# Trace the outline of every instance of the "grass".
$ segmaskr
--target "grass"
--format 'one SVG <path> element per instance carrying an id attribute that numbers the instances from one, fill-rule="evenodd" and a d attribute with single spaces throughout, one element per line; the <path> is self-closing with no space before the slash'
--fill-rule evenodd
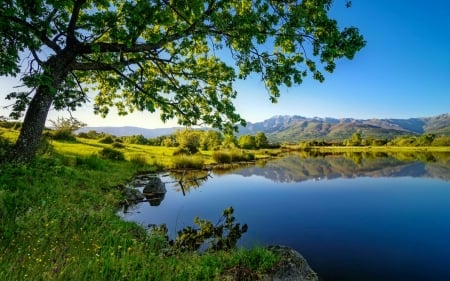
<path id="1" fill-rule="evenodd" d="M 255 248 L 250 250 L 238 249 L 229 252 L 205 253 L 200 254 L 195 252 L 166 255 L 164 249 L 168 246 L 166 240 L 154 235 L 150 235 L 141 227 L 134 223 L 126 222 L 118 217 L 116 213 L 122 199 L 120 188 L 137 172 L 143 170 L 149 171 L 161 168 L 152 164 L 151 161 L 166 161 L 172 149 L 147 147 L 135 145 L 120 149 L 130 161 L 114 161 L 100 158 L 95 154 L 107 146 L 93 141 L 79 141 L 77 142 L 52 142 L 54 149 L 36 158 L 34 162 L 26 166 L 0 165 L 0 280 L 219 280 L 222 272 L 231 267 L 244 266 L 260 273 L 269 269 L 276 260 L 274 254 L 263 248 Z M 15 140 L 12 133 L 11 140 Z"/>

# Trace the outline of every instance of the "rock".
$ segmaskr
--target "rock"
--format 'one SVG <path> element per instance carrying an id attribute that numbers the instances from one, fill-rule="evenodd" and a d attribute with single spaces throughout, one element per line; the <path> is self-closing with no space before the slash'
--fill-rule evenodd
<path id="1" fill-rule="evenodd" d="M 226 281 L 304 281 L 317 281 L 319 280 L 317 275 L 311 268 L 303 256 L 295 250 L 285 246 L 269 246 L 268 249 L 280 256 L 280 260 L 275 264 L 271 270 L 260 276 L 255 272 L 250 269 L 243 266 L 237 266 L 227 269 L 220 275 L 219 279 Z"/>
<path id="2" fill-rule="evenodd" d="M 317 281 L 319 280 L 317 275 L 308 264 L 305 258 L 298 252 L 288 247 L 284 246 L 271 246 L 267 248 L 281 257 L 280 261 L 266 274 L 263 275 L 261 279 L 263 281 Z"/>
<path id="3" fill-rule="evenodd" d="M 149 177 L 145 186 L 143 190 L 143 193 L 149 202 L 151 206 L 159 206 L 162 201 L 164 198 L 167 191 L 165 187 L 165 185 L 161 180 L 160 178 L 155 176 L 156 177 Z"/>
<path id="4" fill-rule="evenodd" d="M 132 203 L 136 203 L 141 201 L 145 199 L 145 197 L 138 189 L 132 188 L 126 188 L 123 190 L 123 194 L 128 202 Z"/>

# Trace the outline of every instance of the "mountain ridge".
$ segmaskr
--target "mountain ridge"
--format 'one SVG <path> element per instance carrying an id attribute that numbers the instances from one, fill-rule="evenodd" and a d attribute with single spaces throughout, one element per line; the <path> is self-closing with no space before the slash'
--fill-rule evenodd
<path id="1" fill-rule="evenodd" d="M 275 142 L 289 141 L 294 142 L 298 141 L 315 139 L 332 140 L 342 140 L 350 137 L 353 133 L 357 132 L 361 133 L 363 137 L 384 138 L 391 138 L 403 135 L 419 135 L 427 133 L 450 136 L 450 112 L 436 116 L 401 119 L 391 118 L 380 119 L 376 118 L 367 119 L 320 117 L 305 117 L 298 115 L 276 115 L 263 121 L 253 123 L 248 121 L 246 127 L 239 126 L 238 136 L 246 134 L 253 135 L 260 131 L 264 132 L 270 141 Z M 130 126 L 123 127 L 84 127 L 76 132 L 85 132 L 92 130 L 118 136 L 137 135 L 142 135 L 147 138 L 152 138 L 160 136 L 173 134 L 177 130 L 183 127 L 179 127 L 148 129 Z"/>

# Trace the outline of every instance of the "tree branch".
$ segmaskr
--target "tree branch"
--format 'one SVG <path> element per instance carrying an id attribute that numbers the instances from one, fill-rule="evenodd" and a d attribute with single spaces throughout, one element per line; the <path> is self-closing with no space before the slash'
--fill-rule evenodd
<path id="1" fill-rule="evenodd" d="M 75 36 L 76 24 L 77 20 L 78 20 L 81 8 L 86 2 L 86 0 L 77 0 L 74 5 L 69 23 L 67 27 L 67 45 L 73 45 L 77 41 Z"/>
<path id="2" fill-rule="evenodd" d="M 61 50 L 61 49 L 59 45 L 58 45 L 47 37 L 45 33 L 45 29 L 43 30 L 39 30 L 35 25 L 31 24 L 25 20 L 23 20 L 15 16 L 7 16 L 0 14 L 0 17 L 5 19 L 6 21 L 10 21 L 15 23 L 19 25 L 25 30 L 29 30 L 37 37 L 46 45 L 50 48 L 57 53 L 62 51 Z"/>

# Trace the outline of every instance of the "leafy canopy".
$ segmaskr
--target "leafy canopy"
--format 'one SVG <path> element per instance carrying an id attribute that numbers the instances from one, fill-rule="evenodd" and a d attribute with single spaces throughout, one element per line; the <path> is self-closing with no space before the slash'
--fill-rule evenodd
<path id="1" fill-rule="evenodd" d="M 176 117 L 181 125 L 191 125 L 201 122 L 223 129 L 230 129 L 237 123 L 246 124 L 236 112 L 232 100 L 237 96 L 232 83 L 237 79 L 245 79 L 253 73 L 257 73 L 266 86 L 272 101 L 276 102 L 280 94 L 280 87 L 301 83 L 308 74 L 320 81 L 324 81 L 323 70 L 331 72 L 336 68 L 335 60 L 345 57 L 351 59 L 366 43 L 355 27 L 338 28 L 337 21 L 327 17 L 333 0 L 292 0 L 286 1 L 264 0 L 38 0 L 31 1 L 13 0 L 3 0 L 0 5 L 0 75 L 20 75 L 28 91 L 10 93 L 7 98 L 15 101 L 12 115 L 17 118 L 25 111 L 37 87 L 44 85 L 50 88 L 48 95 L 53 95 L 53 106 L 57 109 L 69 108 L 73 110 L 87 101 L 87 91 L 95 92 L 95 112 L 106 117 L 110 108 L 116 106 L 120 114 L 126 114 L 135 110 L 161 111 L 161 117 L 163 121 Z M 67 73 L 56 87 L 47 73 L 52 71 L 51 60 L 59 57 L 60 68 Z"/>

